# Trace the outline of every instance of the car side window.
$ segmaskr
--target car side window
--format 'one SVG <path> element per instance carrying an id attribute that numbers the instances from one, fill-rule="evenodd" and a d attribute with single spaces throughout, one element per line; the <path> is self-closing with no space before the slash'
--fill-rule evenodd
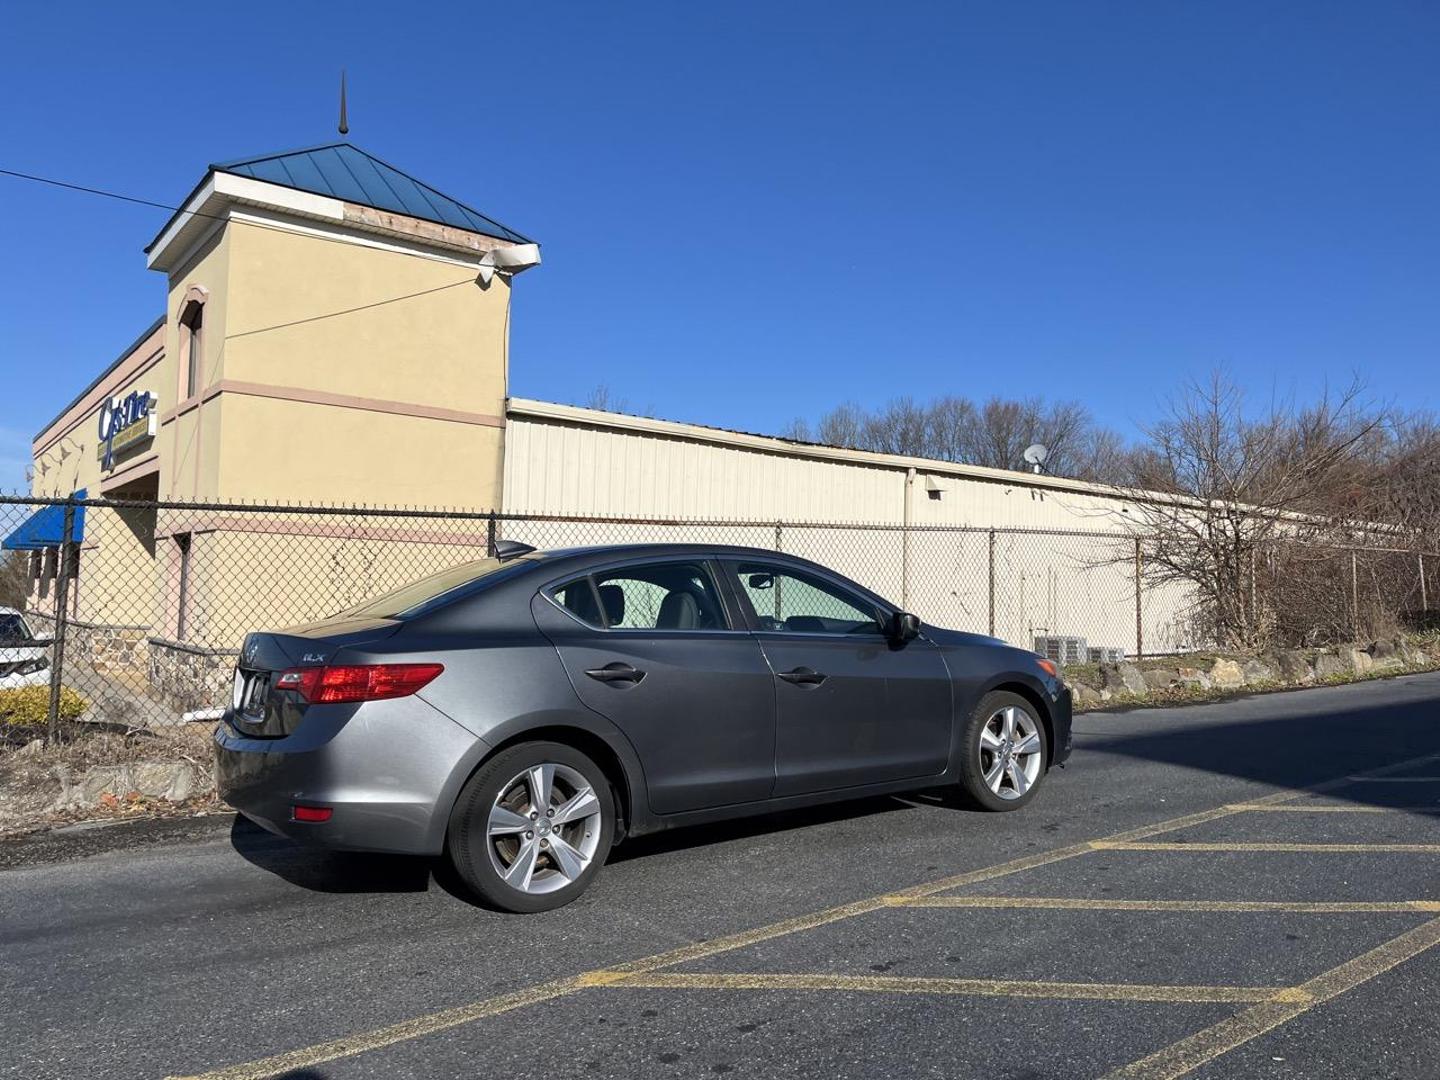
<path id="1" fill-rule="evenodd" d="M 596 615 L 603 617 L 605 628 L 668 631 L 729 629 L 724 609 L 709 571 L 702 564 L 681 562 L 657 562 L 632 565 L 599 572 L 589 578 L 569 584 L 555 593 L 557 601 L 590 625 L 599 625 Z M 593 581 L 593 597 L 587 600 L 580 586 Z"/>
<path id="2" fill-rule="evenodd" d="M 737 566 L 738 590 L 751 602 L 761 630 L 845 635 L 854 634 L 882 634 L 880 614 L 869 601 L 822 578 L 779 565 L 745 561 Z"/>
<path id="3" fill-rule="evenodd" d="M 605 620 L 601 612 L 602 602 L 591 579 L 587 576 L 566 583 L 552 590 L 550 594 L 555 601 L 582 622 L 598 629 L 605 628 Z"/>

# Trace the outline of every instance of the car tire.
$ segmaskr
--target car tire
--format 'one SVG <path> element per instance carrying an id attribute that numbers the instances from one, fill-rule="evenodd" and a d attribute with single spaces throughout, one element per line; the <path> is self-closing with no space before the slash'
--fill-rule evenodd
<path id="1" fill-rule="evenodd" d="M 615 825 L 615 799 L 605 774 L 588 756 L 567 745 L 548 741 L 517 744 L 488 759 L 466 783 L 452 811 L 446 841 L 448 858 L 464 883 L 485 905 L 513 913 L 532 913 L 556 909 L 577 899 L 593 882 L 610 851 Z"/>
<path id="2" fill-rule="evenodd" d="M 959 789 L 965 801 L 984 810 L 1002 812 L 1020 809 L 1033 799 L 1045 778 L 1049 764 L 1050 752 L 1047 733 L 1034 705 L 1020 695 L 1004 691 L 994 691 L 983 696 L 967 721 L 962 735 L 963 749 Z M 1028 754 L 1015 753 L 1022 746 L 1034 747 Z M 1012 755 L 1006 764 L 1007 750 Z"/>

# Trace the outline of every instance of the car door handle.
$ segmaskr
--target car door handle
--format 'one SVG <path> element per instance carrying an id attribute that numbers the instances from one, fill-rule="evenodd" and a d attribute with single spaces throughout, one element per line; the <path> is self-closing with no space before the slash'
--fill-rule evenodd
<path id="1" fill-rule="evenodd" d="M 602 667 L 589 669 L 585 671 L 588 676 L 602 682 L 611 683 L 638 683 L 645 677 L 645 672 L 637 669 L 623 662 L 613 662 Z"/>
<path id="2" fill-rule="evenodd" d="M 779 673 L 777 677 L 790 683 L 802 686 L 818 686 L 826 680 L 827 676 L 810 668 L 802 666 L 787 672 Z"/>

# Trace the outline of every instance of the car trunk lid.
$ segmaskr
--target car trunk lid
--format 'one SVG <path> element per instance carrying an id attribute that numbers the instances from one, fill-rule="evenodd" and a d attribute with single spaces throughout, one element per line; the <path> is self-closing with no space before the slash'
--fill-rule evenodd
<path id="1" fill-rule="evenodd" d="M 305 705 L 295 694 L 277 690 L 274 684 L 280 673 L 291 668 L 316 666 L 328 663 L 344 648 L 377 641 L 391 636 L 402 624 L 394 619 L 341 617 L 275 632 L 256 632 L 246 636 L 234 674 L 228 720 L 237 731 L 255 737 L 279 737 L 293 732 L 303 715 Z"/>

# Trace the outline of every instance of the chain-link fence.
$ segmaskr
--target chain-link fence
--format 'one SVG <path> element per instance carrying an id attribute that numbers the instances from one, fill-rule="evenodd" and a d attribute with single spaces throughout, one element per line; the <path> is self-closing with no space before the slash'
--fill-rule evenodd
<path id="1" fill-rule="evenodd" d="M 1134 535 L 963 527 L 597 518 L 379 508 L 51 499 L 0 496 L 0 720 L 21 701 L 51 721 L 76 719 L 141 728 L 216 717 L 229 699 L 234 660 L 247 632 L 313 622 L 428 574 L 492 554 L 498 540 L 515 539 L 543 549 L 640 542 L 733 544 L 800 555 L 835 569 L 937 625 L 991 634 L 1071 663 L 1200 648 L 1196 593 L 1184 582 L 1156 580 L 1143 566 L 1142 545 Z M 1325 588 L 1334 594 L 1334 615 L 1324 630 L 1343 637 L 1368 608 L 1422 610 L 1435 593 L 1437 560 L 1408 555 L 1412 584 L 1403 589 L 1400 555 L 1329 553 L 1339 570 L 1307 551 Z M 1277 595 L 1287 571 L 1270 559 L 1255 571 Z"/>

